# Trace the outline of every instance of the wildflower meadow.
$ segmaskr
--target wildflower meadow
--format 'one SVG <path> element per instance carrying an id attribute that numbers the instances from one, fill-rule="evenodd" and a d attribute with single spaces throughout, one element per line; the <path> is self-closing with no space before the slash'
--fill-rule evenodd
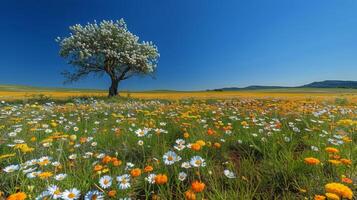
<path id="1" fill-rule="evenodd" d="M 74 98 L 64 101 L 34 101 L 0 102 L 0 190 L 2 198 L 11 200 L 28 199 L 61 199 L 65 200 L 80 199 L 92 200 L 109 199 L 233 199 L 313 199 L 317 200 L 330 199 L 355 199 L 357 176 L 356 154 L 357 105 L 349 102 L 342 103 L 320 99 L 293 99 L 269 98 L 197 99 L 163 100 L 144 100 L 128 98 Z"/>

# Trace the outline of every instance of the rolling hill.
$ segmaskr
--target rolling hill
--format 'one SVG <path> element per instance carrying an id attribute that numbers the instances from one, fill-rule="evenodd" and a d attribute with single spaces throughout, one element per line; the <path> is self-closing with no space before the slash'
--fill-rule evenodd
<path id="1" fill-rule="evenodd" d="M 291 87 L 285 86 L 268 86 L 254 85 L 246 87 L 228 87 L 209 90 L 207 91 L 227 91 L 246 90 L 255 90 L 274 89 L 280 89 L 299 88 L 340 88 L 353 89 L 357 89 L 357 81 L 351 81 L 333 80 L 324 80 L 326 81 L 314 82 L 300 86 Z"/>

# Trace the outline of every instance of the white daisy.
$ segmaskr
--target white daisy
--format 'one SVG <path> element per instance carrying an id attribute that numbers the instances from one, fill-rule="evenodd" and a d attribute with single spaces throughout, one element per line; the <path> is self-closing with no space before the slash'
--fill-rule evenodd
<path id="1" fill-rule="evenodd" d="M 10 165 L 6 167 L 3 169 L 4 172 L 9 173 L 19 170 L 20 166 L 18 165 Z"/>
<path id="2" fill-rule="evenodd" d="M 184 145 L 175 145 L 174 148 L 179 151 L 183 150 L 183 148 L 184 150 L 186 146 Z"/>
<path id="3" fill-rule="evenodd" d="M 144 144 L 143 140 L 140 140 L 136 143 L 140 146 L 142 146 Z"/>
<path id="4" fill-rule="evenodd" d="M 26 175 L 27 178 L 31 179 L 37 177 L 37 175 L 41 173 L 41 171 L 37 171 L 35 172 L 31 172 L 27 174 Z"/>
<path id="5" fill-rule="evenodd" d="M 126 165 L 125 170 L 129 170 L 133 168 L 135 165 L 133 163 L 129 162 L 127 162 Z"/>
<path id="6" fill-rule="evenodd" d="M 99 181 L 100 186 L 105 189 L 110 187 L 112 184 L 112 178 L 110 176 L 106 175 L 106 176 L 101 177 Z"/>
<path id="7" fill-rule="evenodd" d="M 69 157 L 70 160 L 74 160 L 78 157 L 77 156 L 76 154 L 73 154 L 69 155 Z"/>
<path id="8" fill-rule="evenodd" d="M 60 162 L 56 161 L 54 162 L 51 163 L 51 164 L 56 167 L 58 167 L 60 164 Z"/>
<path id="9" fill-rule="evenodd" d="M 60 198 L 62 195 L 62 194 L 58 186 L 54 185 L 49 185 L 51 186 L 48 186 L 47 190 L 48 192 L 51 197 L 51 198 L 56 199 Z"/>
<path id="10" fill-rule="evenodd" d="M 155 180 L 156 174 L 149 174 L 148 177 L 147 177 L 144 179 L 150 183 L 150 184 L 154 184 L 155 182 Z"/>
<path id="11" fill-rule="evenodd" d="M 60 181 L 64 180 L 67 176 L 67 174 L 66 174 L 60 173 L 62 174 L 57 174 L 55 177 L 54 176 L 55 180 Z"/>
<path id="12" fill-rule="evenodd" d="M 90 191 L 85 195 L 84 200 L 104 200 L 104 196 L 103 193 L 96 190 L 94 191 Z"/>
<path id="13" fill-rule="evenodd" d="M 22 170 L 22 171 L 24 174 L 32 172 L 36 170 L 37 168 L 38 167 L 33 167 L 31 168 L 30 168 Z"/>
<path id="14" fill-rule="evenodd" d="M 45 166 L 51 163 L 51 159 L 53 158 L 46 156 L 44 156 L 38 159 L 38 163 L 44 166 Z"/>
<path id="15" fill-rule="evenodd" d="M 118 184 L 119 189 L 127 189 L 131 187 L 130 182 L 130 175 L 128 174 L 123 174 L 125 175 L 118 176 L 116 179 L 119 185 Z"/>
<path id="16" fill-rule="evenodd" d="M 135 132 L 138 137 L 142 137 L 146 135 L 148 133 L 148 129 L 147 128 L 141 129 L 140 128 L 135 131 Z"/>
<path id="17" fill-rule="evenodd" d="M 174 142 L 176 142 L 176 144 L 180 145 L 184 145 L 185 144 L 185 140 L 181 139 L 178 139 Z"/>
<path id="18" fill-rule="evenodd" d="M 183 162 L 181 165 L 181 167 L 187 169 L 191 168 L 191 166 L 189 162 Z"/>
<path id="19" fill-rule="evenodd" d="M 180 181 L 184 181 L 186 179 L 187 175 L 185 172 L 180 172 L 178 178 Z"/>
<path id="20" fill-rule="evenodd" d="M 181 157 L 176 154 L 176 153 L 172 151 L 169 151 L 163 155 L 163 159 L 165 164 L 167 165 L 171 165 L 175 163 L 176 162 L 181 160 Z"/>
<path id="21" fill-rule="evenodd" d="M 199 156 L 196 156 L 192 157 L 190 161 L 190 165 L 194 167 L 199 167 L 203 166 L 202 167 L 206 166 L 205 160 L 201 157 Z"/>
<path id="22" fill-rule="evenodd" d="M 49 198 L 47 197 L 51 195 L 50 194 L 48 191 L 43 191 L 40 195 L 35 198 L 35 200 L 45 200 Z"/>
<path id="23" fill-rule="evenodd" d="M 67 190 L 65 190 L 62 194 L 62 199 L 67 200 L 71 200 L 78 199 L 80 196 L 80 191 L 78 189 L 74 188 L 73 189 Z"/>
<path id="24" fill-rule="evenodd" d="M 225 170 L 224 171 L 224 175 L 228 178 L 236 178 L 235 174 L 233 174 L 235 173 L 227 169 Z"/>

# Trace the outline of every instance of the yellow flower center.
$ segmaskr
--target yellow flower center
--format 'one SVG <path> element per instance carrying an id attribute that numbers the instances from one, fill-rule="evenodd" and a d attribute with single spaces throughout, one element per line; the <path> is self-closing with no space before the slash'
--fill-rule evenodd
<path id="1" fill-rule="evenodd" d="M 75 194 L 73 193 L 71 193 L 67 196 L 70 198 L 74 198 L 75 196 Z"/>

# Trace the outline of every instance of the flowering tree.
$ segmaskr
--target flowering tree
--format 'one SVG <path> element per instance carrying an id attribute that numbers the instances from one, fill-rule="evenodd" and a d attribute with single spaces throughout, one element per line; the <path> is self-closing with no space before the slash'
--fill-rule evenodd
<path id="1" fill-rule="evenodd" d="M 101 75 L 106 74 L 111 78 L 111 85 L 109 89 L 109 96 L 116 96 L 118 93 L 118 85 L 120 81 L 125 80 L 135 75 L 145 75 L 152 74 L 156 68 L 159 55 L 157 47 L 151 42 L 140 42 L 139 37 L 131 33 L 128 29 L 125 20 L 121 19 L 117 21 L 103 21 L 98 24 L 96 21 L 83 26 L 79 24 L 70 27 L 71 33 L 69 37 L 56 39 L 60 46 L 60 55 L 68 60 L 69 65 L 70 63 L 75 68 L 71 71 L 64 71 L 63 74 L 66 78 L 66 82 L 74 82 L 92 73 Z"/>

